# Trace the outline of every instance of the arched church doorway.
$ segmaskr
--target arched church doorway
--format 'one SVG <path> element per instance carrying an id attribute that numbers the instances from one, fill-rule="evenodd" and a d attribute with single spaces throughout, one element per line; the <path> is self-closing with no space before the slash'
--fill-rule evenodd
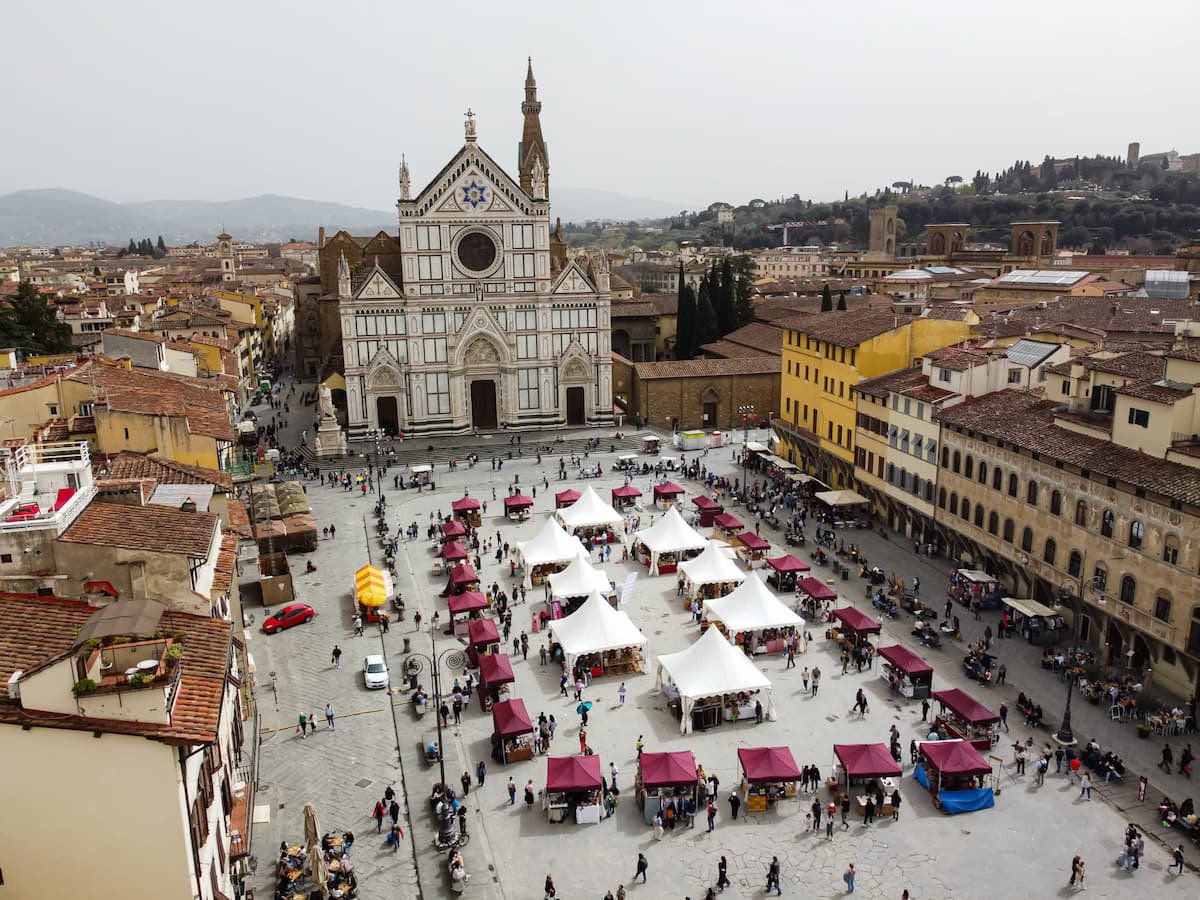
<path id="1" fill-rule="evenodd" d="M 398 406 L 396 398 L 391 396 L 385 396 L 376 398 L 376 408 L 377 420 L 379 428 L 388 434 L 393 436 L 399 433 L 399 427 Z"/>
<path id="2" fill-rule="evenodd" d="M 496 383 L 493 379 L 471 381 L 470 387 L 471 409 L 471 423 L 474 428 L 491 430 L 498 427 Z"/>
<path id="3" fill-rule="evenodd" d="M 568 387 L 566 391 L 567 425 L 584 425 L 586 420 L 585 401 L 585 389 L 581 387 Z"/>

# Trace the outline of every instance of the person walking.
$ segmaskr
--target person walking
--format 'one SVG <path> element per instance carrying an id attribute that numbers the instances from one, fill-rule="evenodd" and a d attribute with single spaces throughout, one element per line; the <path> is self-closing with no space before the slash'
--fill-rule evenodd
<path id="1" fill-rule="evenodd" d="M 1169 744 L 1165 744 L 1161 752 L 1161 759 L 1158 767 L 1168 774 L 1170 774 L 1173 766 L 1173 753 Z"/>
<path id="2" fill-rule="evenodd" d="M 741 800 L 735 790 L 731 790 L 728 798 L 731 811 L 731 820 L 737 820 L 741 804 Z"/>
<path id="3" fill-rule="evenodd" d="M 1006 704 L 1002 703 L 999 708 L 999 725 L 1007 732 L 1010 730 L 1007 722 L 1008 708 Z"/>
<path id="4" fill-rule="evenodd" d="M 717 886 L 718 890 L 723 891 L 726 886 L 732 885 L 727 876 L 727 861 L 725 856 L 721 856 L 718 865 L 718 875 Z"/>
<path id="5" fill-rule="evenodd" d="M 865 806 L 864 825 L 869 825 L 873 823 L 875 816 L 876 808 L 873 796 L 868 795 Z"/>
<path id="6" fill-rule="evenodd" d="M 834 816 L 837 808 L 835 803 L 831 802 L 827 810 L 826 821 L 826 831 L 827 841 L 832 841 L 834 832 L 834 824 L 835 826 Z"/>
<path id="7" fill-rule="evenodd" d="M 619 700 L 619 705 L 624 705 L 626 699 L 627 689 L 625 683 L 622 681 L 619 686 L 617 691 Z"/>
<path id="8" fill-rule="evenodd" d="M 1084 887 L 1084 862 L 1078 853 L 1073 858 L 1071 864 L 1071 873 L 1068 886 L 1073 888 L 1077 886 L 1082 890 Z"/>
<path id="9" fill-rule="evenodd" d="M 476 780 L 479 787 L 484 785 L 486 773 L 486 765 L 481 759 L 476 766 Z"/>
<path id="10" fill-rule="evenodd" d="M 716 807 L 711 801 L 707 807 L 707 823 L 708 827 L 706 831 L 711 832 L 715 829 L 715 822 L 717 811 Z"/>
<path id="11" fill-rule="evenodd" d="M 336 668 L 340 668 L 340 661 L 342 654 L 342 652 L 339 646 L 335 644 L 331 654 L 331 662 Z"/>
<path id="12" fill-rule="evenodd" d="M 854 863 L 850 863 L 843 875 L 843 880 L 847 888 L 847 893 L 853 893 L 855 889 L 855 884 L 856 872 Z"/>
<path id="13" fill-rule="evenodd" d="M 471 777 L 468 771 L 464 771 L 460 780 L 462 787 L 464 798 L 469 795 L 470 788 L 472 783 Z"/>
<path id="14" fill-rule="evenodd" d="M 332 730 L 335 728 L 335 718 L 334 709 L 331 703 L 327 703 L 325 710 L 325 716 L 329 729 Z"/>
<path id="15" fill-rule="evenodd" d="M 804 692 L 808 694 L 809 688 L 810 676 L 810 672 L 807 666 L 802 669 L 801 676 L 802 684 Z"/>
<path id="16" fill-rule="evenodd" d="M 922 715 L 921 722 L 928 722 L 927 717 L 930 709 L 930 705 L 927 699 L 922 699 L 921 707 L 922 711 Z"/>
<path id="17" fill-rule="evenodd" d="M 393 799 L 390 804 L 388 810 L 393 826 L 397 825 L 400 813 L 400 807 L 397 800 Z"/>
<path id="18" fill-rule="evenodd" d="M 820 831 L 822 809 L 822 805 L 819 799 L 813 801 L 811 809 L 813 817 L 813 831 Z"/>
<path id="19" fill-rule="evenodd" d="M 842 798 L 840 811 L 841 815 L 841 822 L 843 830 L 849 830 L 848 817 L 851 807 L 851 802 L 848 795 Z"/>
<path id="20" fill-rule="evenodd" d="M 382 800 L 378 800 L 373 809 L 372 817 L 376 820 L 377 826 L 377 833 L 381 833 L 383 820 L 386 814 L 386 807 Z"/>
<path id="21" fill-rule="evenodd" d="M 648 862 L 644 854 L 639 852 L 636 866 L 636 870 L 634 878 L 635 882 L 639 876 L 644 884 L 647 880 Z"/>
<path id="22" fill-rule="evenodd" d="M 563 696 L 568 696 L 567 690 L 567 686 L 569 682 L 566 673 L 563 673 L 560 677 L 560 694 Z"/>
<path id="23" fill-rule="evenodd" d="M 614 762 L 610 760 L 610 786 L 613 791 L 619 791 L 617 784 L 619 771 Z"/>
<path id="24" fill-rule="evenodd" d="M 795 666 L 795 646 L 790 640 L 787 645 L 787 659 L 785 669 L 794 668 Z"/>
<path id="25" fill-rule="evenodd" d="M 1084 772 L 1080 779 L 1081 788 L 1080 795 L 1082 797 L 1086 795 L 1086 800 L 1091 801 L 1092 784 L 1090 776 L 1087 772 Z"/>
<path id="26" fill-rule="evenodd" d="M 781 868 L 777 856 L 773 856 L 768 868 L 767 876 L 766 891 L 769 894 L 773 886 L 779 896 L 782 894 L 780 883 Z"/>
<path id="27" fill-rule="evenodd" d="M 353 622 L 354 632 L 356 636 L 363 636 L 363 623 L 361 614 L 356 613 Z"/>
<path id="28" fill-rule="evenodd" d="M 532 779 L 528 779 L 524 789 L 524 800 L 527 808 L 531 808 L 534 804 L 535 794 L 534 787 Z"/>
<path id="29" fill-rule="evenodd" d="M 818 691 L 821 675 L 821 671 L 819 667 L 814 666 L 811 675 L 811 694 L 815 697 Z"/>
<path id="30" fill-rule="evenodd" d="M 556 890 L 553 879 L 551 874 L 547 874 L 544 884 L 544 891 L 545 895 L 544 900 L 553 900 L 556 896 Z"/>
<path id="31" fill-rule="evenodd" d="M 1173 869 L 1178 868 L 1177 874 L 1183 875 L 1185 861 L 1182 843 L 1173 851 L 1173 861 L 1172 865 L 1168 867 L 1169 871 Z"/>
<path id="32" fill-rule="evenodd" d="M 507 784 L 507 789 L 510 800 L 510 806 L 515 805 L 515 799 L 517 791 L 516 785 L 511 775 Z"/>
<path id="33" fill-rule="evenodd" d="M 898 821 L 902 799 L 898 789 L 894 789 L 890 798 L 893 809 L 893 820 Z"/>
<path id="34" fill-rule="evenodd" d="M 391 846 L 393 853 L 397 852 L 401 841 L 404 836 L 403 829 L 397 824 L 393 824 L 390 829 L 387 839 L 387 844 Z"/>
<path id="35" fill-rule="evenodd" d="M 1180 755 L 1178 774 L 1185 774 L 1190 780 L 1191 774 L 1191 766 L 1194 759 L 1190 743 L 1187 743 Z"/>

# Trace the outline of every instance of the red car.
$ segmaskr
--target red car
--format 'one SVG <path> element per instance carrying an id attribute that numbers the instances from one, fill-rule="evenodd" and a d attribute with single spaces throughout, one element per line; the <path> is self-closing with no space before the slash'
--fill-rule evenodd
<path id="1" fill-rule="evenodd" d="M 273 615 L 266 618 L 263 623 L 263 630 L 270 634 L 274 634 L 296 625 L 310 622 L 316 613 L 313 608 L 307 604 L 301 603 L 295 603 L 286 606 Z"/>

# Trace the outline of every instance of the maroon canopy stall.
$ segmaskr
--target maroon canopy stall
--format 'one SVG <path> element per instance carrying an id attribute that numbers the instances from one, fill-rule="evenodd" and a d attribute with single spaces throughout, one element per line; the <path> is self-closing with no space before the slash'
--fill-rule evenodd
<path id="1" fill-rule="evenodd" d="M 759 535 L 751 531 L 747 531 L 738 535 L 737 538 L 743 546 L 750 550 L 758 552 L 767 550 L 770 546 L 769 542 L 764 539 Z"/>
<path id="2" fill-rule="evenodd" d="M 788 747 L 738 748 L 738 756 L 740 764 L 748 782 L 774 782 L 797 781 L 801 778 L 801 774 Z"/>
<path id="3" fill-rule="evenodd" d="M 929 767 L 944 775 L 988 775 L 993 770 L 987 761 L 970 742 L 958 740 L 946 740 L 933 742 L 920 742 L 917 747 L 929 763 Z"/>
<path id="4" fill-rule="evenodd" d="M 504 498 L 504 504 L 506 511 L 510 511 L 518 509 L 527 508 L 533 505 L 533 500 L 528 496 L 521 494 L 514 494 Z"/>
<path id="5" fill-rule="evenodd" d="M 881 625 L 868 615 L 853 607 L 848 606 L 833 610 L 832 615 L 844 625 L 846 629 L 857 634 L 878 634 L 881 630 Z"/>
<path id="6" fill-rule="evenodd" d="M 521 698 L 497 703 L 493 706 L 492 710 L 495 733 L 502 738 L 507 738 L 522 734 L 532 733 L 534 729 L 533 723 Z"/>
<path id="7" fill-rule="evenodd" d="M 480 501 L 474 498 L 468 497 L 463 497 L 451 503 L 452 510 L 456 513 L 463 513 L 478 510 L 480 507 Z"/>
<path id="8" fill-rule="evenodd" d="M 697 783 L 698 773 L 695 758 L 691 751 L 643 753 L 641 758 L 642 780 L 645 787 L 649 788 L 693 785 Z"/>
<path id="9" fill-rule="evenodd" d="M 468 629 L 469 643 L 472 648 L 478 648 L 498 643 L 500 639 L 499 631 L 493 619 L 477 619 L 468 623 Z"/>
<path id="10" fill-rule="evenodd" d="M 985 725 L 994 723 L 999 721 L 999 716 L 965 692 L 959 689 L 951 689 L 935 692 L 934 697 L 940 704 L 966 722 L 972 725 Z"/>
<path id="11" fill-rule="evenodd" d="M 769 558 L 766 562 L 769 567 L 778 572 L 801 572 L 810 570 L 810 566 L 805 562 L 790 554 L 786 554 L 776 558 Z"/>
<path id="12" fill-rule="evenodd" d="M 898 676 L 901 680 L 898 692 L 911 699 L 922 699 L 930 697 L 933 668 L 919 655 L 900 645 L 892 645 L 879 648 L 878 653 L 888 665 L 881 668 L 881 676 L 891 679 Z M 888 667 L 894 671 L 888 672 Z"/>
<path id="13" fill-rule="evenodd" d="M 718 503 L 707 496 L 702 495 L 694 498 L 692 502 L 699 512 L 699 524 L 703 527 L 712 527 L 715 516 L 722 511 L 723 507 Z"/>
<path id="14" fill-rule="evenodd" d="M 673 500 L 681 494 L 685 493 L 684 489 L 678 485 L 669 481 L 661 484 L 656 484 L 653 488 L 653 493 L 654 501 L 665 500 Z"/>
<path id="15" fill-rule="evenodd" d="M 882 743 L 870 744 L 834 744 L 835 754 L 845 770 L 848 779 L 864 779 L 880 777 L 899 777 L 902 773 L 901 768 L 896 762 L 886 746 Z"/>
<path id="16" fill-rule="evenodd" d="M 993 735 L 989 727 L 999 721 L 999 716 L 962 690 L 952 689 L 933 693 L 941 709 L 935 720 L 935 726 L 943 737 L 959 738 L 971 742 L 976 749 L 985 751 L 990 749 L 998 735 Z"/>
<path id="17" fill-rule="evenodd" d="M 511 683 L 516 679 L 509 657 L 502 653 L 482 656 L 479 661 L 480 673 L 480 682 L 492 687 L 507 683 Z"/>
<path id="18" fill-rule="evenodd" d="M 927 673 L 932 674 L 933 668 L 921 657 L 912 651 L 900 645 L 893 645 L 885 647 L 881 647 L 878 651 L 879 655 L 907 674 L 918 674 Z"/>
<path id="19" fill-rule="evenodd" d="M 450 585 L 457 586 L 480 581 L 474 567 L 469 564 L 463 564 L 454 567 L 450 573 Z"/>
<path id="20" fill-rule="evenodd" d="M 466 526 L 460 521 L 455 519 L 445 523 L 441 527 L 443 539 L 452 539 L 465 536 L 466 532 Z"/>
<path id="21" fill-rule="evenodd" d="M 563 508 L 569 506 L 580 499 L 581 493 L 573 489 L 568 489 L 555 494 L 555 498 L 556 508 Z"/>
<path id="22" fill-rule="evenodd" d="M 714 525 L 728 532 L 733 532 L 744 528 L 744 524 L 738 519 L 730 513 L 722 513 L 714 517 L 713 522 Z"/>
<path id="23" fill-rule="evenodd" d="M 477 591 L 465 591 L 460 594 L 454 595 L 448 598 L 449 609 L 452 617 L 456 615 L 464 614 L 488 608 L 488 603 L 484 593 Z"/>
<path id="24" fill-rule="evenodd" d="M 797 588 L 815 599 L 820 600 L 835 599 L 837 595 L 836 591 L 817 579 L 812 577 L 806 577 L 797 580 Z"/>
<path id="25" fill-rule="evenodd" d="M 448 561 L 464 559 L 468 557 L 468 552 L 466 548 L 462 543 L 455 541 L 451 541 L 443 545 L 442 555 L 444 560 Z"/>
<path id="26" fill-rule="evenodd" d="M 599 755 L 587 756 L 553 757 L 547 758 L 547 769 L 546 790 L 550 792 L 565 793 L 599 790 L 602 784 Z"/>

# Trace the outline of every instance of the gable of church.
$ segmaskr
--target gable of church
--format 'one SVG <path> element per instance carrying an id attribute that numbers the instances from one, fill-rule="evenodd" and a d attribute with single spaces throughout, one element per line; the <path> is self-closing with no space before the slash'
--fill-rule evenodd
<path id="1" fill-rule="evenodd" d="M 380 268 L 376 267 L 355 294 L 355 299 L 398 299 L 402 296 L 399 289 L 394 283 Z"/>
<path id="2" fill-rule="evenodd" d="M 440 213 L 461 216 L 465 214 L 516 213 L 526 216 L 534 215 L 533 202 L 517 183 L 501 167 L 476 145 L 469 144 L 464 146 L 435 179 L 415 198 L 416 214 L 423 217 Z"/>
<path id="3" fill-rule="evenodd" d="M 577 262 L 573 260 L 561 272 L 551 289 L 551 293 L 556 295 L 563 294 L 592 294 L 596 292 L 586 275 Z"/>

